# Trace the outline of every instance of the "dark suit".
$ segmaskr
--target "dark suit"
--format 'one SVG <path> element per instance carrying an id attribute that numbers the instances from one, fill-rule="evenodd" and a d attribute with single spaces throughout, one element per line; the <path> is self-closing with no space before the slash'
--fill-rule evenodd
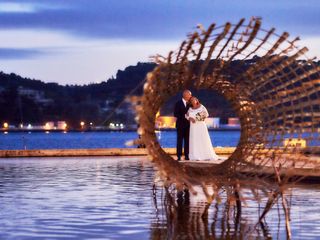
<path id="1" fill-rule="evenodd" d="M 184 154 L 186 159 L 190 158 L 189 157 L 189 138 L 190 122 L 185 118 L 185 114 L 186 114 L 189 108 L 188 104 L 185 106 L 182 100 L 182 99 L 176 103 L 175 106 L 174 111 L 174 115 L 176 118 L 177 139 L 177 155 L 179 159 L 182 155 L 182 146 L 184 141 Z"/>

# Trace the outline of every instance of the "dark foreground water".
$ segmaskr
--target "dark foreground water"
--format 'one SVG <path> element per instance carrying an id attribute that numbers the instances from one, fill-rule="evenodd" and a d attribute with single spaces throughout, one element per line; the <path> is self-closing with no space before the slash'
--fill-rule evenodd
<path id="1" fill-rule="evenodd" d="M 264 231 L 253 231 L 254 219 L 258 211 L 257 204 L 247 201 L 243 208 L 243 213 L 241 217 L 239 234 L 233 227 L 234 222 L 224 214 L 224 204 L 214 203 L 204 217 L 203 212 L 206 206 L 201 195 L 191 196 L 190 205 L 178 207 L 174 204 L 170 206 L 167 201 L 162 200 L 166 197 L 163 190 L 159 185 L 156 192 L 152 191 L 155 173 L 150 163 L 146 160 L 135 158 L 74 158 L 0 159 L 0 239 L 133 239 L 282 239 L 286 239 L 282 210 L 279 217 L 277 207 L 269 214 L 264 226 Z M 320 234 L 320 189 L 318 185 L 296 186 L 292 191 L 291 204 L 291 223 L 293 239 L 317 239 Z"/>
<path id="2" fill-rule="evenodd" d="M 11 149 L 68 149 L 91 148 L 121 148 L 126 147 L 126 142 L 138 138 L 137 133 L 133 131 L 129 132 L 65 132 L 67 133 L 59 132 L 47 132 L 49 133 L 41 132 L 18 132 L 0 133 L 0 150 Z M 214 146 L 236 146 L 239 140 L 240 135 L 240 131 L 210 131 L 211 140 Z M 164 147 L 175 147 L 176 143 L 176 131 L 162 131 L 157 133 L 160 144 Z"/>

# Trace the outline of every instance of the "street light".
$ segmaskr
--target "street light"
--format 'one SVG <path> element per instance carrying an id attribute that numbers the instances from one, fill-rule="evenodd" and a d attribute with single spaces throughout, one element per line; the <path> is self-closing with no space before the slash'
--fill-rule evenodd
<path id="1" fill-rule="evenodd" d="M 80 123 L 81 129 L 84 129 L 85 123 L 86 122 L 82 121 Z"/>
<path id="2" fill-rule="evenodd" d="M 9 126 L 9 125 L 6 121 L 3 125 L 4 128 L 8 128 Z"/>

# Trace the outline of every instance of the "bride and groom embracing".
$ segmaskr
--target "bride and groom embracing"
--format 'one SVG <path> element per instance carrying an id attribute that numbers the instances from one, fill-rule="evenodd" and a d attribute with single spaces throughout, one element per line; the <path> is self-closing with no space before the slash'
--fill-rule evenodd
<path id="1" fill-rule="evenodd" d="M 220 157 L 214 152 L 210 138 L 205 120 L 209 115 L 207 110 L 200 102 L 197 98 L 192 96 L 191 91 L 184 89 L 182 99 L 178 101 L 175 105 L 174 112 L 174 116 L 176 119 L 177 141 L 177 153 L 178 161 L 182 160 L 181 159 L 182 153 L 182 146 L 184 142 L 184 152 L 185 160 L 216 160 Z"/>

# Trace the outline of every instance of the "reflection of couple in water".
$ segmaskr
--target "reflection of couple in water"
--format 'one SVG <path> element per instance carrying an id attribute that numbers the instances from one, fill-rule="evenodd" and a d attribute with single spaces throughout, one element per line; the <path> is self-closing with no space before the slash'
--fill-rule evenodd
<path id="1" fill-rule="evenodd" d="M 192 96 L 191 91 L 185 90 L 183 93 L 182 99 L 178 101 L 175 105 L 174 111 L 174 115 L 176 118 L 177 142 L 177 155 L 178 161 L 181 160 L 182 152 L 182 146 L 184 143 L 184 152 L 185 160 L 216 160 L 219 158 L 213 150 L 212 145 L 205 120 L 209 115 L 207 109 L 200 102 L 196 97 Z"/>
<path id="2" fill-rule="evenodd" d="M 269 220 L 273 223 L 269 226 L 267 220 L 259 221 L 259 214 L 246 214 L 242 215 L 242 210 L 240 204 L 235 204 L 227 198 L 226 192 L 220 194 L 221 199 L 209 203 L 204 200 L 202 201 L 193 200 L 191 196 L 182 196 L 183 192 L 179 192 L 176 196 L 171 189 L 165 187 L 160 191 L 154 190 L 153 198 L 156 209 L 156 220 L 152 224 L 150 239 L 154 240 L 165 239 L 250 239 L 271 239 L 273 235 L 278 235 L 277 239 L 284 239 L 283 224 L 274 224 L 276 219 Z M 253 205 L 257 208 L 255 212 L 258 212 L 259 205 Z M 274 215 L 279 210 L 274 209 Z M 282 217 L 278 216 L 280 222 Z M 279 237 L 280 231 L 282 231 L 280 238 Z"/>

